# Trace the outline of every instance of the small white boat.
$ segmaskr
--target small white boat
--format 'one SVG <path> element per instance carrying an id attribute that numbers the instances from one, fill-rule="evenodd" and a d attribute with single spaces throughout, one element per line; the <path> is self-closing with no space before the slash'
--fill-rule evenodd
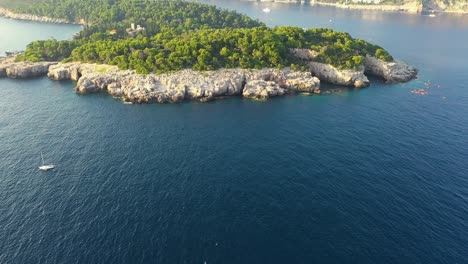
<path id="1" fill-rule="evenodd" d="M 261 10 L 265 13 L 269 13 L 272 11 L 268 8 L 265 8 Z"/>
<path id="2" fill-rule="evenodd" d="M 428 17 L 436 17 L 436 15 L 432 13 L 428 15 L 430 16 Z"/>
<path id="3" fill-rule="evenodd" d="M 51 164 L 47 165 L 45 165 L 42 152 L 41 151 L 42 166 L 39 166 L 39 169 L 43 171 L 47 171 L 55 168 L 55 166 Z"/>
<path id="4" fill-rule="evenodd" d="M 122 103 L 125 104 L 129 105 L 133 104 L 133 102 L 125 101 Z"/>

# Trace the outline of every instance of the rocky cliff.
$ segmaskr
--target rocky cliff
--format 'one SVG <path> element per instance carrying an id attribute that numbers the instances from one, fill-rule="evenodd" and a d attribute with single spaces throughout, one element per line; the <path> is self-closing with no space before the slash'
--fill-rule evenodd
<path id="1" fill-rule="evenodd" d="M 309 62 L 308 64 L 312 73 L 316 76 L 321 80 L 331 83 L 336 84 L 348 86 L 353 86 L 358 88 L 367 87 L 370 83 L 368 79 L 364 74 L 364 67 L 362 67 L 358 70 L 341 70 L 334 67 L 330 65 L 316 62 Z"/>
<path id="2" fill-rule="evenodd" d="M 378 77 L 389 83 L 405 82 L 415 78 L 417 75 L 417 70 L 413 67 L 401 61 L 386 62 L 371 56 L 366 56 L 363 63 L 362 67 L 356 70 L 348 69 L 339 69 L 331 65 L 312 61 L 317 55 L 317 53 L 311 50 L 305 49 L 292 49 L 290 52 L 295 56 L 307 62 L 308 65 L 312 74 L 317 77 L 322 81 L 330 83 L 348 86 L 353 86 L 359 88 L 368 86 L 370 83 L 366 74 Z"/>
<path id="3" fill-rule="evenodd" d="M 415 78 L 417 74 L 417 69 L 403 62 L 396 60 L 392 62 L 385 62 L 374 57 L 370 56 L 366 56 L 364 61 L 365 73 L 376 76 L 380 77 L 388 83 L 395 83 L 406 82 L 410 80 Z"/>
<path id="4" fill-rule="evenodd" d="M 14 62 L 14 57 L 8 57 L 6 58 L 0 59 L 0 77 L 7 77 L 15 79 L 18 78 L 28 78 L 33 77 L 42 76 L 48 73 L 48 70 L 51 65 L 57 64 L 57 62 L 39 62 L 35 63 L 29 62 Z"/>
<path id="5" fill-rule="evenodd" d="M 155 74 L 141 75 L 131 71 L 118 70 L 115 66 L 106 66 L 90 64 L 70 63 L 51 65 L 48 72 L 48 78 L 55 80 L 73 80 L 77 81 L 75 89 L 78 93 L 106 92 L 115 97 L 122 98 L 126 101 L 141 103 L 156 103 L 178 102 L 189 100 L 207 101 L 221 97 L 241 95 L 248 98 L 263 99 L 295 92 L 313 92 L 318 93 L 320 82 L 318 78 L 314 77 L 308 72 L 301 72 L 293 71 L 287 68 L 282 70 L 274 69 L 253 70 L 239 69 L 223 69 L 215 71 L 198 72 L 191 70 L 184 70 L 172 73 L 156 75 Z"/>

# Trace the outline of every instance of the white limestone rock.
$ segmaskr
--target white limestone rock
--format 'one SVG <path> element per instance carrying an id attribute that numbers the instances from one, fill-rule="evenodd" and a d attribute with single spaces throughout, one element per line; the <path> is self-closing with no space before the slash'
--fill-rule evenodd
<path id="1" fill-rule="evenodd" d="M 284 71 L 286 82 L 285 81 L 286 86 L 290 91 L 303 92 L 313 92 L 320 88 L 320 81 L 317 77 L 313 77 L 311 73 L 312 72 L 301 72 L 285 69 Z"/>
<path id="2" fill-rule="evenodd" d="M 364 61 L 365 69 L 365 73 L 379 77 L 383 79 L 388 83 L 395 83 L 406 82 L 413 79 L 417 77 L 417 69 L 401 61 L 386 62 L 371 56 L 366 56 Z"/>
<path id="3" fill-rule="evenodd" d="M 57 64 L 57 62 L 39 62 L 35 63 L 27 62 L 15 62 L 5 66 L 5 72 L 7 77 L 16 79 L 19 78 L 28 78 L 42 76 L 47 74 L 48 70 L 51 65 Z"/>
<path id="4" fill-rule="evenodd" d="M 315 62 L 307 62 L 313 75 L 317 77 L 322 81 L 325 81 L 330 83 L 348 86 L 353 86 L 359 88 L 369 86 L 370 83 L 368 79 L 364 74 L 364 67 L 358 70 L 342 70 L 338 69 L 331 65 Z"/>
<path id="5" fill-rule="evenodd" d="M 272 81 L 256 80 L 251 81 L 247 82 L 244 88 L 243 93 L 243 97 L 255 99 L 264 100 L 272 97 L 284 95 L 286 93 L 286 89 L 280 87 L 277 83 Z"/>

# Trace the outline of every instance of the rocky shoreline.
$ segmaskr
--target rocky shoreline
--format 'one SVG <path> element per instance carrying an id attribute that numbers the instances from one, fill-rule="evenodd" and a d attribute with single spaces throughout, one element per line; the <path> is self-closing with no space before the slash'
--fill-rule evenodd
<path id="1" fill-rule="evenodd" d="M 116 66 L 91 64 L 75 62 L 68 63 L 50 62 L 15 62 L 15 56 L 0 59 L 0 77 L 16 78 L 28 78 L 48 75 L 51 80 L 69 80 L 76 81 L 75 92 L 84 94 L 100 92 L 106 92 L 115 97 L 121 98 L 126 101 L 136 103 L 175 103 L 190 100 L 207 101 L 228 96 L 241 96 L 249 98 L 264 100 L 272 97 L 298 93 L 320 94 L 320 81 L 342 85 L 358 87 L 367 87 L 370 83 L 365 73 L 379 77 L 389 83 L 406 82 L 416 77 L 417 70 L 403 62 L 384 62 L 373 57 L 366 57 L 363 66 L 357 70 L 340 70 L 330 65 L 309 61 L 310 71 L 306 72 L 294 71 L 288 68 L 282 69 L 224 69 L 200 72 L 188 69 L 171 73 L 142 75 L 130 70 L 120 70 Z M 295 55 L 307 60 L 311 51 L 307 50 L 296 50 Z"/>
<path id="2" fill-rule="evenodd" d="M 30 14 L 16 13 L 8 9 L 0 7 L 0 16 L 2 17 L 20 20 L 32 21 L 44 23 L 66 24 L 77 24 L 84 25 L 86 21 L 82 20 L 77 22 L 67 20 L 67 19 L 52 18 L 44 16 L 38 16 Z"/>
<path id="3" fill-rule="evenodd" d="M 392 62 L 386 62 L 371 56 L 367 55 L 364 59 L 363 65 L 358 69 L 339 69 L 331 65 L 313 61 L 317 53 L 308 49 L 292 49 L 291 53 L 295 56 L 301 59 L 307 63 L 312 74 L 317 77 L 322 81 L 335 84 L 360 88 L 369 86 L 370 82 L 366 74 L 380 78 L 387 83 L 392 83 L 407 82 L 417 77 L 417 69 L 404 62 L 396 60 Z"/>
<path id="4" fill-rule="evenodd" d="M 14 62 L 14 58 L 7 58 L 0 61 L 0 77 L 19 78 L 27 78 L 47 75 L 51 80 L 70 80 L 77 81 L 75 91 L 82 94 L 106 92 L 115 97 L 121 98 L 125 101 L 136 103 L 175 103 L 188 100 L 207 101 L 228 96 L 241 96 L 254 99 L 264 100 L 272 97 L 301 92 L 320 93 L 320 80 L 309 72 L 303 72 L 293 71 L 287 68 L 281 70 L 277 69 L 250 70 L 244 69 L 223 69 L 212 71 L 198 72 L 190 69 L 158 75 L 154 74 L 142 75 L 130 70 L 119 70 L 116 66 L 76 63 L 40 62 L 36 63 L 26 62 Z"/>

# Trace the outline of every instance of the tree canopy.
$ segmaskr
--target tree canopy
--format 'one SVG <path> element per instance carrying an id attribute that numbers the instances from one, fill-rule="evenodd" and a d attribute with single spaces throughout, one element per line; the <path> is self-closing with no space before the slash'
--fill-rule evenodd
<path id="1" fill-rule="evenodd" d="M 79 21 L 83 19 L 87 22 L 86 26 L 73 40 L 59 41 L 53 39 L 33 42 L 28 45 L 26 51 L 17 57 L 17 60 L 38 61 L 47 60 L 80 61 L 116 65 L 122 69 L 134 69 L 140 73 L 155 72 L 159 73 L 189 68 L 200 70 L 209 70 L 238 67 L 245 68 L 282 67 L 294 65 L 305 69 L 305 62 L 291 55 L 290 48 L 306 48 L 315 51 L 317 55 L 313 60 L 333 65 L 339 68 L 350 68 L 355 69 L 362 65 L 364 56 L 371 55 L 386 61 L 394 60 L 389 53 L 380 47 L 359 39 L 354 39 L 347 33 L 322 28 L 305 30 L 297 27 L 282 27 L 268 28 L 263 23 L 236 12 L 220 9 L 209 5 L 183 1 L 145 0 L 40 0 L 37 4 L 16 6 L 18 11 L 57 18 L 65 18 L 71 21 Z M 130 24 L 136 24 L 146 28 L 129 34 Z"/>

